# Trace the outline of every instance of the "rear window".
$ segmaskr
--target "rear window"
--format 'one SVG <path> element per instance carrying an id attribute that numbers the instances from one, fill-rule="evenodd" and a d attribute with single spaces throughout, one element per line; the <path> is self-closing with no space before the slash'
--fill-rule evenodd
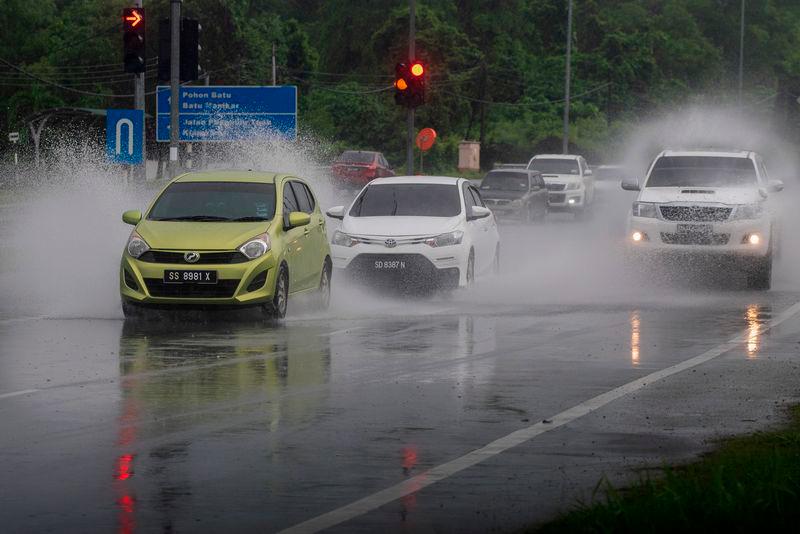
<path id="1" fill-rule="evenodd" d="M 519 191 L 527 191 L 529 187 L 528 178 L 528 174 L 523 172 L 489 172 L 484 178 L 480 186 L 480 190 L 496 190 Z"/>
<path id="2" fill-rule="evenodd" d="M 747 158 L 729 157 L 695 156 L 662 156 L 655 162 L 645 187 L 732 187 L 757 186 L 757 176 L 753 161 Z"/>
<path id="3" fill-rule="evenodd" d="M 461 213 L 461 204 L 457 185 L 441 184 L 380 184 L 378 185 L 369 185 L 356 200 L 349 214 L 354 217 L 399 216 L 452 217 Z"/>
<path id="4" fill-rule="evenodd" d="M 579 174 L 579 168 L 577 160 L 569 159 L 539 158 L 534 158 L 527 168 L 530 170 L 535 170 L 539 171 L 543 174 Z"/>
<path id="5" fill-rule="evenodd" d="M 349 151 L 345 151 L 339 158 L 337 161 L 341 162 L 352 163 L 372 163 L 375 158 L 375 154 L 370 152 Z"/>

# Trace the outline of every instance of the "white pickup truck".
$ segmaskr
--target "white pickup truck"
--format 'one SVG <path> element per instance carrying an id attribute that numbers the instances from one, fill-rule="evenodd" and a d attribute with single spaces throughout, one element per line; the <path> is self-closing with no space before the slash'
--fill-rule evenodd
<path id="1" fill-rule="evenodd" d="M 586 161 L 582 156 L 565 154 L 541 154 L 532 157 L 527 166 L 528 170 L 535 170 L 541 173 L 548 190 L 548 202 L 550 211 L 566 211 L 574 213 L 578 217 L 582 216 L 593 203 L 595 194 L 595 183 L 593 174 Z"/>

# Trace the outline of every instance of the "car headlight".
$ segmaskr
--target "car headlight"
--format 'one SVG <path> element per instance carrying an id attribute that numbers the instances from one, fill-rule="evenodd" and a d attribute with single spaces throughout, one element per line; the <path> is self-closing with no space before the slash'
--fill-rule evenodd
<path id="1" fill-rule="evenodd" d="M 459 230 L 446 233 L 424 240 L 426 244 L 432 247 L 440 247 L 456 245 L 461 243 L 464 233 Z"/>
<path id="2" fill-rule="evenodd" d="M 579 182 L 575 182 L 573 183 L 568 183 L 566 186 L 565 190 L 579 190 L 582 184 Z"/>
<path id="3" fill-rule="evenodd" d="M 331 243 L 335 245 L 347 247 L 352 247 L 360 243 L 361 241 L 343 232 L 336 230 L 332 237 Z"/>
<path id="4" fill-rule="evenodd" d="M 755 203 L 753 204 L 737 205 L 733 213 L 733 219 L 756 219 L 762 217 L 764 210 L 763 205 L 759 203 Z"/>
<path id="5" fill-rule="evenodd" d="M 632 215 L 637 217 L 658 218 L 658 211 L 656 203 L 640 202 L 634 202 L 632 206 Z"/>
<path id="6" fill-rule="evenodd" d="M 238 248 L 238 250 L 250 260 L 258 258 L 267 253 L 271 248 L 271 241 L 268 233 L 263 233 L 252 238 Z"/>
<path id="7" fill-rule="evenodd" d="M 150 250 L 150 248 L 146 241 L 145 241 L 135 230 L 131 232 L 128 242 L 126 246 L 128 254 L 134 258 L 139 258 L 141 255 Z"/>

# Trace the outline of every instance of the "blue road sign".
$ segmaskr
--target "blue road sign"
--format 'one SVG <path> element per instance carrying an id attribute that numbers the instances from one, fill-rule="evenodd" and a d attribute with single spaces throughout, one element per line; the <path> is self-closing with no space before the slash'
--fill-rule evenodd
<path id="1" fill-rule="evenodd" d="M 112 163 L 134 165 L 143 163 L 144 119 L 144 110 L 115 109 L 106 109 L 106 150 L 107 160 Z"/>
<path id="2" fill-rule="evenodd" d="M 294 141 L 297 131 L 297 91 L 295 86 L 181 86 L 179 90 L 179 140 L 189 142 L 232 141 L 277 135 Z M 168 142 L 170 134 L 170 87 L 160 85 L 157 89 L 157 141 Z"/>

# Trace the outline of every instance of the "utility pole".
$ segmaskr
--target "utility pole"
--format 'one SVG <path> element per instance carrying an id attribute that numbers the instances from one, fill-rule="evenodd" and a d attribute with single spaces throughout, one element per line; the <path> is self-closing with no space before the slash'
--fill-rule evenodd
<path id="1" fill-rule="evenodd" d="M 277 85 L 276 80 L 276 44 L 277 43 L 273 42 L 272 47 L 272 86 L 276 86 Z"/>
<path id="2" fill-rule="evenodd" d="M 410 176 L 414 174 L 414 117 L 415 111 L 413 107 L 409 107 L 407 114 L 407 155 L 406 164 L 407 172 L 406 174 Z M 409 0 L 410 19 L 409 20 L 409 46 L 408 50 L 409 60 L 407 64 L 411 64 L 415 59 L 415 0 Z"/>
<path id="3" fill-rule="evenodd" d="M 171 0 L 171 30 L 170 63 L 171 76 L 170 83 L 171 87 L 170 122 L 169 172 L 169 177 L 172 178 L 177 174 L 179 167 L 179 98 L 180 72 L 180 36 L 181 14 L 181 0 Z"/>
<path id="4" fill-rule="evenodd" d="M 741 108 L 742 102 L 743 80 L 744 41 L 745 23 L 745 7 L 746 0 L 741 0 L 740 36 L 739 64 L 738 67 L 738 104 Z"/>
<path id="5" fill-rule="evenodd" d="M 572 22 L 573 4 L 572 0 L 568 0 L 568 16 L 567 33 L 566 56 L 565 81 L 564 113 L 563 118 L 563 133 L 562 150 L 563 154 L 569 153 L 569 125 L 570 103 L 571 66 L 572 29 Z"/>
<path id="6" fill-rule="evenodd" d="M 134 109 L 145 111 L 145 73 L 134 73 Z M 135 171 L 135 176 L 137 180 L 142 182 L 146 181 L 147 156 L 146 151 L 146 114 L 143 123 L 142 155 L 143 159 L 142 164 L 138 166 Z M 134 7 L 143 7 L 143 0 L 134 0 Z"/>

